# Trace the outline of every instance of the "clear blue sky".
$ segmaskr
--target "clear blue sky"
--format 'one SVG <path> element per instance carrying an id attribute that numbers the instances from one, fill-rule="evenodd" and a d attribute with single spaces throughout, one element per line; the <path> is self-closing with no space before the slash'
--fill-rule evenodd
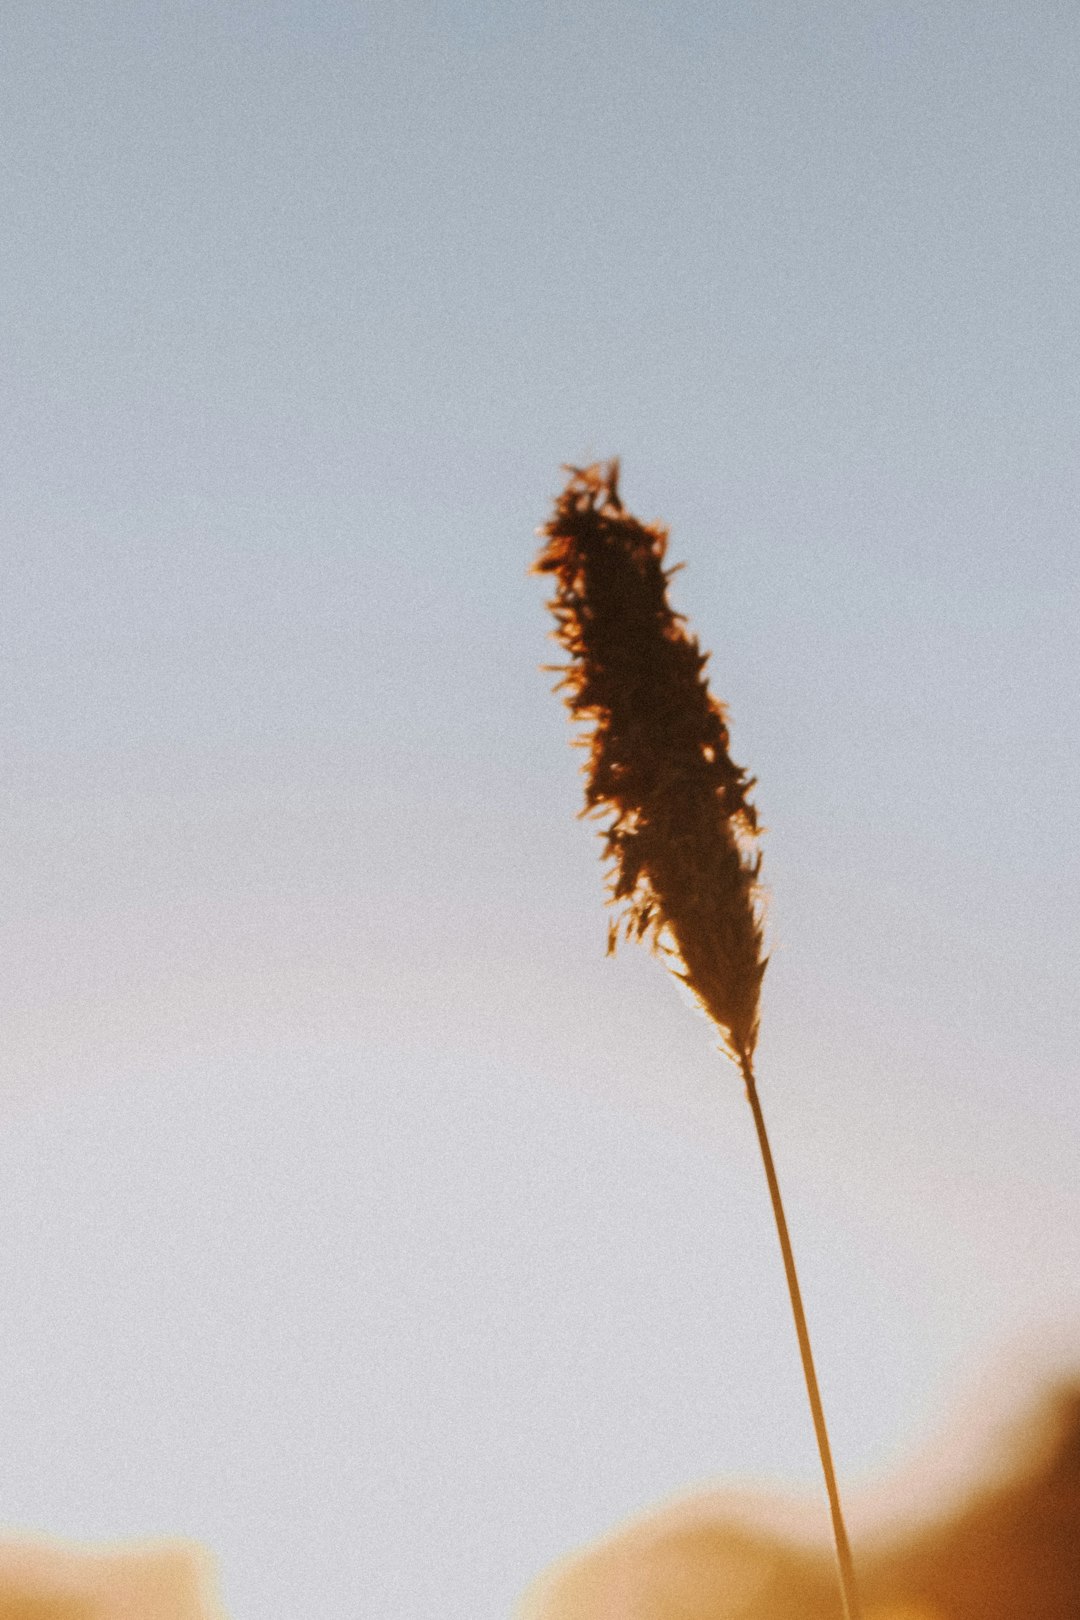
<path id="1" fill-rule="evenodd" d="M 760 1064 L 844 1476 L 873 1480 L 918 1446 L 1004 1347 L 1080 1321 L 1077 661 L 1080 305 L 1080 19 L 1063 3 L 839 4 L 221 0 L 184 5 L 8 0 L 1 65 L 3 422 L 0 725 L 4 758 L 0 1138 L 0 1523 L 70 1535 L 195 1534 L 216 1551 L 232 1619 L 497 1620 L 545 1562 L 670 1493 L 715 1480 L 816 1487 L 815 1461 L 751 1127 L 735 1078 L 653 962 L 605 958 L 598 843 L 575 818 L 581 786 L 548 676 L 544 586 L 525 575 L 564 462 L 620 453 L 631 507 L 671 524 L 678 588 L 732 715 L 735 756 L 758 775 L 773 926 Z"/>

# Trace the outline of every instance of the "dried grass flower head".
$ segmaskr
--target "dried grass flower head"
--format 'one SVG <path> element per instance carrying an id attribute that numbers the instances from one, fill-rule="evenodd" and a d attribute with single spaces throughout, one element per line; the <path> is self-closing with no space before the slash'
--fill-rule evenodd
<path id="1" fill-rule="evenodd" d="M 754 781 L 730 758 L 726 711 L 710 692 L 704 674 L 708 658 L 668 602 L 667 531 L 659 525 L 643 525 L 625 511 L 618 493 L 618 462 L 573 469 L 548 524 L 535 571 L 554 575 L 555 638 L 569 657 L 559 684 L 572 717 L 589 724 L 584 814 L 611 814 L 603 833 L 609 863 L 609 899 L 620 911 L 609 932 L 609 951 L 620 934 L 648 942 L 664 955 L 718 1029 L 727 1054 L 748 1072 L 757 1038 L 761 981 L 765 967 L 757 815 L 748 795 Z"/>

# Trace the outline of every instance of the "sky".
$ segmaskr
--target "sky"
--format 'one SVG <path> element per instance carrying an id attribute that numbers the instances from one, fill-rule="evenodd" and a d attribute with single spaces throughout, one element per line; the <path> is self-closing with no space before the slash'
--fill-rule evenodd
<path id="1" fill-rule="evenodd" d="M 504 1617 L 544 1565 L 658 1501 L 716 1482 L 818 1492 L 817 1465 L 751 1121 L 735 1075 L 657 963 L 628 950 L 610 962 L 596 829 L 578 819 L 581 760 L 551 683 L 547 583 L 527 573 L 565 464 L 620 454 L 629 508 L 671 526 L 675 600 L 711 655 L 713 691 L 730 707 L 734 757 L 757 777 L 771 930 L 758 1072 L 795 1240 L 840 1475 L 856 1493 L 911 1460 L 1002 1366 L 1001 1400 L 1080 1344 L 1078 697 L 1080 20 L 1066 4 L 574 0 L 222 0 L 168 8 L 133 0 L 9 0 L 0 55 L 2 446 L 0 1059 L 0 1525 L 78 1538 L 193 1536 L 213 1551 L 230 1620 Z"/>

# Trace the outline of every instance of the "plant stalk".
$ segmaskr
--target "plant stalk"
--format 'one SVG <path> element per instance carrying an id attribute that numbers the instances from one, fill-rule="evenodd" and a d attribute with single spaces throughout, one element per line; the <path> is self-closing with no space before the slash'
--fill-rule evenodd
<path id="1" fill-rule="evenodd" d="M 790 1301 L 795 1323 L 805 1382 L 829 1503 L 845 1620 L 863 1620 L 849 1541 L 844 1520 L 794 1257 L 771 1149 L 751 1063 L 744 1057 L 740 1065 L 757 1134 L 782 1254 Z"/>

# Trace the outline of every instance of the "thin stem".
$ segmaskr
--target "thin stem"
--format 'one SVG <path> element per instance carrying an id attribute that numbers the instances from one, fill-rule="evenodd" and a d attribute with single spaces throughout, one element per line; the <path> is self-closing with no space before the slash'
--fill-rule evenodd
<path id="1" fill-rule="evenodd" d="M 759 1143 L 782 1254 L 791 1306 L 794 1318 L 806 1387 L 830 1506 L 833 1535 L 846 1620 L 863 1620 L 851 1552 L 843 1515 L 797 1273 L 773 1158 L 751 1063 L 745 1057 L 740 1063 Z"/>

